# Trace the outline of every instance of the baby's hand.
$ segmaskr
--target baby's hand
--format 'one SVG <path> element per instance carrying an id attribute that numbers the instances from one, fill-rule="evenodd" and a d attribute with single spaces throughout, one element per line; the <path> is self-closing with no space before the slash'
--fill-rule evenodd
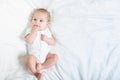
<path id="1" fill-rule="evenodd" d="M 41 34 L 41 40 L 45 41 L 48 45 L 54 45 L 55 43 L 55 39 L 53 37 L 49 37 L 43 34 Z"/>

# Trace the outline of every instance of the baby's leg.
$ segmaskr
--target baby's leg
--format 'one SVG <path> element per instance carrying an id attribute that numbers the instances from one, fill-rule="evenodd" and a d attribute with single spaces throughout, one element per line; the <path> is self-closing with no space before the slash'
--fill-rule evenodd
<path id="1" fill-rule="evenodd" d="M 50 68 L 51 67 L 56 64 L 56 63 L 58 60 L 58 56 L 56 54 L 52 54 L 50 52 L 47 56 L 46 60 L 42 65 L 44 69 Z"/>
<path id="2" fill-rule="evenodd" d="M 37 65 L 37 70 L 41 71 L 40 72 L 44 71 L 44 69 L 47 69 L 53 66 L 54 64 L 55 66 L 56 61 L 57 63 L 58 57 L 56 54 L 50 54 L 52 53 L 48 54 L 46 59 L 44 63 L 40 64 Z"/>
<path id="3" fill-rule="evenodd" d="M 33 55 L 28 55 L 27 59 L 27 63 L 28 67 L 33 74 L 39 79 L 37 80 L 42 80 L 42 73 L 38 73 L 37 68 L 38 62 L 36 61 L 38 61 L 36 57 Z M 39 62 L 39 64 L 40 64 L 40 63 Z"/>
<path id="4" fill-rule="evenodd" d="M 33 55 L 28 55 L 27 58 L 27 65 L 30 70 L 33 74 L 36 74 L 37 70 L 36 71 L 37 58 Z"/>
<path id="5" fill-rule="evenodd" d="M 38 77 L 37 75 L 38 80 L 42 80 L 42 76 L 43 77 L 42 73 L 38 73 Z"/>

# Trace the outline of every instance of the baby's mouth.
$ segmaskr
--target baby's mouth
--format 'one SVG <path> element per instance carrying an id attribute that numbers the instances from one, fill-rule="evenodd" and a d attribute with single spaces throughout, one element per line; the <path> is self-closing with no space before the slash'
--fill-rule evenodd
<path id="1" fill-rule="evenodd" d="M 39 27 L 41 26 L 35 25 L 33 26 L 35 27 Z"/>

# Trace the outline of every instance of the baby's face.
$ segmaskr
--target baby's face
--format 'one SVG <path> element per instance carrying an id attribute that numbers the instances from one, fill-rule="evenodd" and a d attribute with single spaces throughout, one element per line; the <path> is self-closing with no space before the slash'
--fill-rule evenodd
<path id="1" fill-rule="evenodd" d="M 34 13 L 31 23 L 31 26 L 34 27 L 40 27 L 40 30 L 44 30 L 44 29 L 48 28 L 49 24 L 48 17 L 46 13 L 41 12 L 38 12 Z"/>

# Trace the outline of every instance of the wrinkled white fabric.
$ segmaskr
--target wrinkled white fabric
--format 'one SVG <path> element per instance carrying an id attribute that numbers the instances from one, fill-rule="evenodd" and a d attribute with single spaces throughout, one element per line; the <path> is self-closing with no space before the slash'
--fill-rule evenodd
<path id="1" fill-rule="evenodd" d="M 120 1 L 118 0 L 64 0 L 56 0 L 52 1 L 44 0 L 13 0 L 15 1 L 7 0 L 0 0 L 0 55 L 0 79 L 3 80 L 36 80 L 36 78 L 27 71 L 25 62 L 26 48 L 25 43 L 22 39 L 21 36 L 24 31 L 26 25 L 28 20 L 29 14 L 34 8 L 41 7 L 48 9 L 51 13 L 52 17 L 51 30 L 54 34 L 55 37 L 57 41 L 57 43 L 55 46 L 56 53 L 59 55 L 59 60 L 57 64 L 51 68 L 46 72 L 44 74 L 43 80 L 120 80 L 120 75 L 119 77 L 120 71 L 120 36 Z"/>

